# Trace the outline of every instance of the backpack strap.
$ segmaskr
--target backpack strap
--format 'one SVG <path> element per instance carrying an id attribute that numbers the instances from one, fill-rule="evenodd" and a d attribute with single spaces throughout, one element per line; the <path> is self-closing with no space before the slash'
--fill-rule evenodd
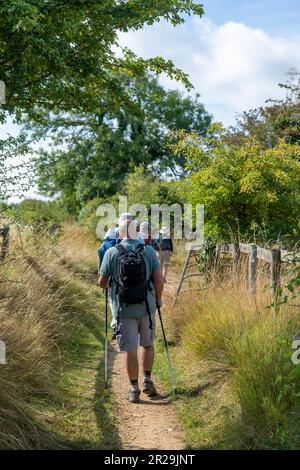
<path id="1" fill-rule="evenodd" d="M 150 330 L 153 330 L 153 323 L 152 321 L 150 309 L 148 301 L 148 290 L 151 291 L 150 284 L 150 279 L 146 282 L 145 289 L 145 303 L 146 311 L 148 315 L 149 319 L 149 326 Z M 117 249 L 119 256 L 124 256 L 127 252 L 126 248 L 121 244 L 118 244 L 114 247 Z M 135 249 L 135 253 L 139 254 L 144 252 L 144 246 L 143 244 L 139 244 Z M 118 317 L 117 322 L 119 325 L 119 320 L 120 316 L 118 313 Z M 145 264 L 145 260 L 143 259 L 144 264 Z M 145 268 L 146 270 L 146 265 Z"/>
<path id="2" fill-rule="evenodd" d="M 149 329 L 152 330 L 153 330 L 153 324 L 150 309 L 148 301 L 148 283 L 146 283 L 145 290 L 145 303 L 146 311 L 148 315 L 149 319 Z"/>
<path id="3" fill-rule="evenodd" d="M 116 250 L 117 248 L 118 253 L 120 256 L 125 255 L 127 251 L 125 247 L 121 244 L 116 244 L 118 245 L 115 245 Z"/>
<path id="4" fill-rule="evenodd" d="M 150 310 L 148 299 L 148 291 L 151 292 L 150 279 L 148 280 L 146 280 L 144 298 L 145 304 L 147 315 L 148 313 L 149 321 L 149 329 L 152 330 L 153 330 L 153 323 Z M 136 250 L 136 253 L 140 253 L 139 252 L 143 253 L 144 251 L 144 246 L 143 244 L 139 244 Z M 145 268 L 146 271 L 146 268 L 145 259 L 143 258 L 142 257 Z"/>
<path id="5" fill-rule="evenodd" d="M 140 244 L 142 243 L 138 244 L 138 245 L 135 250 L 135 253 L 138 253 L 136 254 L 144 252 L 144 246 L 145 248 L 144 244 Z"/>

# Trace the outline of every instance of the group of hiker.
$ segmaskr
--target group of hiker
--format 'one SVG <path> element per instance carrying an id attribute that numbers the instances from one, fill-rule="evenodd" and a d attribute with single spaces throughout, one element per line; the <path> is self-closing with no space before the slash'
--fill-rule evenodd
<path id="1" fill-rule="evenodd" d="M 152 238 L 151 224 L 145 221 L 139 224 L 130 213 L 125 213 L 120 216 L 118 227 L 109 230 L 98 252 L 99 260 L 99 286 L 104 289 L 108 289 L 112 319 L 111 326 L 118 343 L 120 351 L 125 353 L 126 368 L 130 384 L 127 398 L 130 402 L 137 403 L 140 397 L 138 349 L 141 346 L 141 365 L 143 369 L 143 379 L 142 392 L 151 397 L 158 395 L 151 376 L 154 359 L 154 350 L 153 343 L 155 335 L 156 321 L 155 315 L 156 311 L 162 304 L 162 295 L 173 250 L 173 244 L 169 232 L 166 227 L 161 228 L 159 239 Z"/>
<path id="2" fill-rule="evenodd" d="M 164 282 L 167 282 L 167 278 L 168 268 L 170 264 L 170 258 L 173 252 L 173 243 L 168 230 L 167 227 L 162 227 L 159 238 L 153 238 L 150 222 L 144 221 L 137 228 L 137 239 L 141 244 L 152 246 L 157 253 L 160 262 L 162 273 L 164 278 Z M 121 238 L 119 236 L 119 231 L 118 227 L 116 227 L 107 231 L 105 238 L 98 251 L 99 265 L 98 270 L 100 274 L 100 267 L 105 254 L 108 249 L 115 246 L 121 242 Z M 135 222 L 131 214 L 125 213 L 120 215 L 119 223 L 125 220 Z"/>

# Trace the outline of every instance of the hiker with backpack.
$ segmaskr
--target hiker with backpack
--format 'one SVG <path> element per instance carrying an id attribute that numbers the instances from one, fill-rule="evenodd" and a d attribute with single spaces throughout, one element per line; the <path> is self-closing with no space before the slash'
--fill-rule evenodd
<path id="1" fill-rule="evenodd" d="M 159 251 L 159 247 L 158 240 L 152 237 L 152 235 L 151 226 L 149 222 L 145 221 L 140 224 L 140 229 L 139 233 L 145 245 L 148 245 L 153 247 L 155 251 Z"/>
<path id="2" fill-rule="evenodd" d="M 119 232 L 118 227 L 114 227 L 116 228 L 111 228 L 107 231 L 104 239 L 101 245 L 98 250 L 98 260 L 99 258 L 98 267 L 98 274 L 100 274 L 100 268 L 105 254 L 108 249 L 120 243 Z M 133 216 L 129 213 L 122 213 L 120 216 L 118 223 L 122 222 L 124 220 L 132 221 L 133 220 Z"/>
<path id="3" fill-rule="evenodd" d="M 121 240 L 119 237 L 119 230 L 118 226 L 108 230 L 104 239 L 98 251 L 98 260 L 99 258 L 98 267 L 98 275 L 100 275 L 100 271 L 104 256 L 107 250 L 115 246 L 121 242 Z M 112 340 L 116 340 L 116 335 L 117 323 L 116 319 L 112 314 L 111 326 L 112 332 L 113 330 L 112 336 Z M 119 224 L 124 220 L 133 221 L 133 216 L 129 213 L 121 213 L 118 223 Z M 108 294 L 110 307 L 112 313 L 112 308 L 111 295 L 110 288 Z"/>
<path id="4" fill-rule="evenodd" d="M 155 314 L 157 306 L 162 304 L 161 298 L 164 285 L 164 281 L 160 271 L 159 261 L 152 246 L 141 245 L 137 239 L 137 229 L 136 221 L 125 220 L 120 223 L 119 230 L 120 244 L 108 250 L 105 254 L 100 271 L 99 286 L 105 289 L 111 284 L 111 295 L 113 315 L 117 320 L 118 327 L 117 336 L 120 351 L 125 353 L 126 366 L 130 385 L 128 396 L 130 402 L 137 403 L 141 393 L 138 380 L 139 372 L 138 347 L 141 346 L 142 353 L 141 357 L 144 375 L 142 391 L 149 396 L 155 396 L 157 392 L 151 377 L 154 358 L 154 352 L 153 343 L 155 335 Z"/>
<path id="5" fill-rule="evenodd" d="M 102 262 L 103 262 L 104 256 L 107 250 L 117 244 L 119 240 L 117 239 L 119 238 L 118 233 L 118 229 L 117 227 L 113 229 L 109 229 L 106 233 L 105 237 L 101 245 L 98 250 L 98 274 L 100 274 L 100 270 Z"/>
<path id="6" fill-rule="evenodd" d="M 167 282 L 167 274 L 170 263 L 170 258 L 173 253 L 173 244 L 172 240 L 170 236 L 170 233 L 167 227 L 163 227 L 160 231 L 160 236 L 158 241 L 159 247 L 159 252 L 158 252 L 160 263 L 162 273 L 164 280 L 164 282 Z"/>

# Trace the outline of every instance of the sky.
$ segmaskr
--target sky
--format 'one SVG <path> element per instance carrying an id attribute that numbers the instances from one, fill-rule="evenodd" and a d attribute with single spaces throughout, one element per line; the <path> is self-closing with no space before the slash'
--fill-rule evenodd
<path id="1" fill-rule="evenodd" d="M 160 55 L 173 61 L 179 67 L 188 73 L 194 86 L 194 92 L 199 93 L 208 111 L 213 114 L 215 120 L 221 121 L 226 125 L 234 125 L 237 115 L 244 111 L 262 105 L 268 98 L 282 98 L 284 91 L 278 87 L 278 83 L 286 82 L 289 78 L 286 74 L 292 67 L 300 70 L 300 28 L 300 0 L 206 0 L 204 4 L 205 15 L 201 18 L 195 17 L 188 19 L 185 24 L 175 28 L 165 22 L 146 28 L 141 31 L 124 34 L 121 38 L 122 44 L 130 47 L 137 53 L 145 57 Z M 161 81 L 166 87 L 183 89 L 179 84 L 163 77 Z"/>
<path id="2" fill-rule="evenodd" d="M 289 78 L 287 72 L 293 67 L 300 71 L 300 0 L 203 0 L 205 15 L 201 18 L 196 17 L 188 18 L 184 24 L 175 28 L 163 21 L 157 24 L 139 31 L 126 33 L 120 36 L 120 43 L 131 48 L 138 54 L 146 58 L 159 55 L 172 60 L 176 66 L 188 73 L 194 86 L 193 93 L 199 93 L 206 108 L 213 115 L 215 120 L 223 122 L 226 126 L 234 125 L 237 116 L 244 111 L 260 106 L 269 98 L 282 98 L 285 91 L 278 87 L 278 83 L 286 82 Z M 160 82 L 168 88 L 178 88 L 184 92 L 183 86 L 163 75 Z M 16 134 L 19 129 L 10 123 L 0 130 L 0 139 L 8 132 Z M 36 195 L 34 190 L 30 195 Z"/>
<path id="3" fill-rule="evenodd" d="M 204 2 L 205 15 L 211 19 L 216 25 L 220 26 L 226 22 L 231 21 L 245 23 L 252 28 L 260 28 L 271 34 L 278 35 L 292 35 L 298 32 L 299 28 L 300 8 L 300 4 L 299 0 L 208 0 Z"/>

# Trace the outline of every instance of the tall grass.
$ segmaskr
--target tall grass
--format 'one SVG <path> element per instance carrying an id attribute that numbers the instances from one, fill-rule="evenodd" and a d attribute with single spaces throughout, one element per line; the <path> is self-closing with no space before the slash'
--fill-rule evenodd
<path id="1" fill-rule="evenodd" d="M 66 241 L 50 237 L 48 233 L 39 236 L 39 242 L 28 232 L 16 232 L 12 229 L 11 255 L 4 265 L 0 265 L 0 339 L 6 343 L 7 365 L 0 365 L 0 449 L 51 448 L 65 446 L 62 438 L 48 429 L 43 414 L 34 404 L 37 400 L 55 396 L 57 384 L 68 355 L 68 345 L 81 325 L 79 318 L 88 316 L 95 308 L 95 296 L 92 291 L 94 287 L 84 282 L 72 272 L 66 270 L 63 265 L 68 262 L 73 263 L 66 252 Z M 89 245 L 89 240 L 81 230 L 81 248 L 76 243 L 72 246 L 74 238 L 78 240 L 79 236 L 68 239 L 69 250 L 73 251 L 72 260 L 78 260 L 82 256 L 91 263 L 95 257 L 94 246 Z"/>
<path id="2" fill-rule="evenodd" d="M 202 435 L 209 429 L 214 432 L 216 441 L 223 448 L 300 448 L 300 365 L 294 365 L 291 360 L 293 352 L 292 345 L 294 336 L 300 333 L 299 308 L 287 305 L 283 305 L 275 317 L 270 305 L 271 299 L 266 272 L 259 275 L 256 299 L 250 298 L 245 281 L 234 287 L 232 279 L 222 273 L 221 279 L 217 274 L 207 289 L 197 292 L 187 292 L 182 295 L 174 311 L 169 305 L 166 312 L 170 328 L 177 343 L 174 354 L 182 374 L 196 391 L 195 376 L 200 381 L 199 390 L 201 390 L 201 380 L 210 383 L 218 382 L 215 394 L 210 389 L 211 403 L 218 412 L 217 423 L 215 427 L 208 423 L 204 426 L 206 431 L 202 429 Z M 214 378 L 222 371 L 222 387 L 218 389 L 220 382 Z M 188 425 L 196 434 L 198 430 L 190 418 Z M 197 396 L 197 404 L 204 407 L 205 399 Z M 184 402 L 183 409 L 189 410 L 189 404 Z M 202 436 L 198 445 L 203 447 Z M 197 444 L 193 437 L 193 447 Z"/>

